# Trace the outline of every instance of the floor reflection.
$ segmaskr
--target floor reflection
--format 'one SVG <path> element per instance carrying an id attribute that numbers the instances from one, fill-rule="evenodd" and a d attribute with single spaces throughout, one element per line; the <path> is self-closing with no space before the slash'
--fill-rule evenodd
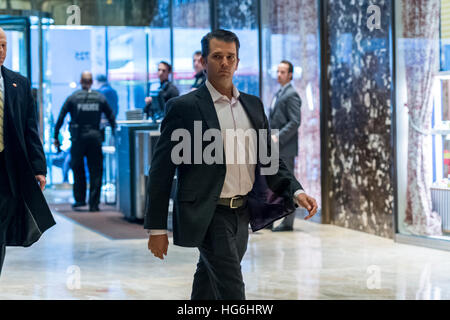
<path id="1" fill-rule="evenodd" d="M 248 299 L 450 299 L 450 252 L 399 244 L 387 239 L 330 225 L 321 225 L 297 219 L 294 233 L 274 233 L 264 230 L 251 234 L 247 253 L 242 264 Z M 166 260 L 162 261 L 156 259 L 147 251 L 147 240 L 109 240 L 55 213 L 57 225 L 47 232 L 38 243 L 29 248 L 8 247 L 3 272 L 0 281 L 0 299 L 189 299 L 194 271 L 198 256 L 197 249 L 176 247 L 171 244 Z"/>

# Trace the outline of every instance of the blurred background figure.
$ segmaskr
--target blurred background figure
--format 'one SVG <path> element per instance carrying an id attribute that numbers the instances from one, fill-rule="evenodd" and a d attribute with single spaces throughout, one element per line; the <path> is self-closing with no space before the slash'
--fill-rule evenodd
<path id="1" fill-rule="evenodd" d="M 98 87 L 97 91 L 104 95 L 107 101 L 109 106 L 112 110 L 115 117 L 116 119 L 119 111 L 118 106 L 118 96 L 116 90 L 112 88 L 110 84 L 107 80 L 106 76 L 101 74 L 97 76 Z"/>
<path id="2" fill-rule="evenodd" d="M 280 85 L 280 87 L 272 101 L 270 108 L 269 120 L 270 128 L 279 130 L 278 134 L 271 136 L 275 143 L 279 143 L 279 153 L 281 158 L 290 172 L 294 172 L 295 157 L 298 155 L 298 132 L 301 122 L 301 108 L 302 102 L 300 97 L 292 84 L 294 68 L 292 63 L 286 60 L 284 60 L 279 63 L 277 71 L 277 80 Z M 293 227 L 295 218 L 295 212 L 284 218 L 280 225 L 271 230 L 275 232 L 282 231 L 293 231 Z"/>
<path id="3" fill-rule="evenodd" d="M 168 63 L 162 60 L 158 65 L 158 75 L 160 82 L 160 86 L 158 90 L 158 94 L 155 96 L 146 97 L 145 100 L 146 105 L 143 112 L 147 114 L 147 118 L 151 117 L 155 120 L 163 117 L 165 104 L 171 98 L 179 96 L 179 91 L 175 85 L 169 80 L 169 76 L 172 72 L 172 66 Z"/>
<path id="4" fill-rule="evenodd" d="M 194 71 L 196 72 L 194 84 L 192 85 L 191 90 L 194 90 L 200 87 L 206 80 L 206 75 L 202 64 L 201 63 L 200 59 L 202 54 L 201 51 L 196 51 L 193 56 L 193 63 Z"/>

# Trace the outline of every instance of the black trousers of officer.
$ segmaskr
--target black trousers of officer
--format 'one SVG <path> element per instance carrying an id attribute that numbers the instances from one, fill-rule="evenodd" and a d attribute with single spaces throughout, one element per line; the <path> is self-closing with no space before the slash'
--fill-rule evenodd
<path id="1" fill-rule="evenodd" d="M 90 188 L 88 205 L 92 208 L 99 207 L 103 169 L 102 139 L 101 132 L 98 130 L 91 130 L 88 132 L 80 134 L 79 138 L 73 141 L 71 149 L 71 166 L 73 171 L 74 177 L 73 193 L 76 202 L 86 203 L 86 193 L 87 187 L 84 163 L 84 157 L 86 157 L 89 171 Z"/>
<path id="2" fill-rule="evenodd" d="M 241 270 L 241 262 L 247 248 L 248 238 L 248 226 L 250 218 L 249 212 L 246 205 L 238 209 L 233 209 L 218 205 L 202 245 L 198 248 L 200 252 L 200 256 L 194 276 L 191 298 L 193 300 L 245 300 L 245 287 Z"/>
<path id="3" fill-rule="evenodd" d="M 18 201 L 12 196 L 10 188 L 5 165 L 4 152 L 1 152 L 0 155 L 0 275 L 1 273 L 3 264 L 5 256 L 5 251 L 6 231 L 12 216 L 15 212 L 17 207 Z"/>

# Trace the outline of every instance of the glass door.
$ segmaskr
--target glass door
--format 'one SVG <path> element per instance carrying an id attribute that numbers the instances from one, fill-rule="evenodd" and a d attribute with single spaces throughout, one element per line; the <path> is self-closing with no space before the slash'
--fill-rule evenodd
<path id="1" fill-rule="evenodd" d="M 7 38 L 7 55 L 4 63 L 5 67 L 21 74 L 31 80 L 31 67 L 30 44 L 30 23 L 28 18 L 22 17 L 0 17 L 0 25 L 5 31 Z"/>

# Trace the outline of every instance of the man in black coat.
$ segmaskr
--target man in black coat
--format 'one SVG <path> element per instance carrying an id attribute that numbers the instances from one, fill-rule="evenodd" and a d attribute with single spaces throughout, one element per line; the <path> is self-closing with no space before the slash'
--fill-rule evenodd
<path id="1" fill-rule="evenodd" d="M 45 157 L 38 131 L 36 106 L 32 95 L 30 83 L 28 79 L 8 69 L 3 66 L 7 49 L 7 41 L 5 32 L 0 27 L 0 64 L 1 68 L 0 87 L 0 274 L 3 264 L 6 246 L 30 246 L 37 241 L 44 232 L 55 224 L 54 220 L 42 192 L 45 186 L 47 169 Z"/>
<path id="2" fill-rule="evenodd" d="M 283 161 L 290 172 L 294 172 L 295 157 L 298 155 L 298 129 L 301 123 L 301 106 L 302 102 L 297 92 L 291 83 L 294 69 L 292 63 L 286 60 L 284 60 L 279 63 L 277 74 L 277 79 L 281 87 L 278 90 L 271 104 L 269 119 L 270 129 L 279 129 L 278 133 L 272 136 L 275 142 L 279 143 L 280 151 L 280 156 Z M 293 226 L 295 218 L 295 212 L 285 218 L 280 225 L 271 230 L 275 232 L 280 231 L 293 231 Z"/>
<path id="3" fill-rule="evenodd" d="M 175 200 L 176 209 L 173 218 L 173 230 L 174 244 L 185 247 L 197 247 L 200 252 L 191 295 L 191 299 L 245 299 L 245 290 L 240 264 L 247 247 L 249 222 L 255 232 L 294 210 L 294 200 L 309 210 L 308 220 L 318 211 L 316 201 L 304 193 L 301 186 L 278 157 L 269 162 L 262 158 L 264 148 L 271 155 L 270 137 L 267 133 L 268 123 L 262 103 L 259 98 L 238 91 L 231 82 L 238 65 L 239 40 L 233 32 L 217 30 L 207 34 L 202 40 L 202 62 L 207 72 L 208 81 L 198 89 L 180 97 L 169 100 L 167 107 L 167 114 L 161 125 L 161 135 L 155 147 L 147 190 L 148 194 L 144 226 L 150 233 L 148 247 L 153 254 L 161 259 L 167 254 L 168 247 L 167 224 L 169 198 L 174 175 L 177 170 L 177 188 Z M 242 129 L 251 133 L 252 129 L 259 134 L 250 135 L 250 146 L 234 145 L 227 135 Z M 243 155 L 248 159 L 258 160 L 234 163 L 233 157 Z M 177 139 L 184 135 L 181 146 L 188 146 L 180 151 Z M 214 141 L 216 148 L 212 151 L 207 141 Z M 195 138 L 192 143 L 184 143 L 191 137 Z M 273 164 L 279 170 L 269 171 Z M 228 150 L 222 159 L 224 148 Z M 213 161 L 208 157 L 214 155 Z"/>

